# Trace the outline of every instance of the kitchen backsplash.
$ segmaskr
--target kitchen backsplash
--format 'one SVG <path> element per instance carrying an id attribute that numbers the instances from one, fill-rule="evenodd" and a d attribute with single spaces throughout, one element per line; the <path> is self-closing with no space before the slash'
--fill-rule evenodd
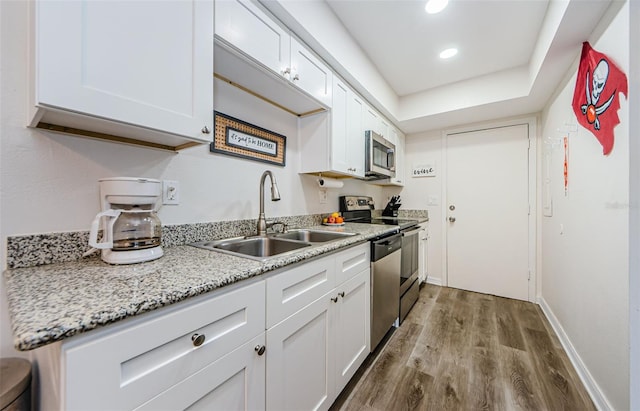
<path id="1" fill-rule="evenodd" d="M 83 257 L 84 253 L 89 249 L 88 243 L 89 231 L 52 233 L 18 236 L 7 237 L 7 268 L 21 268 L 62 262 L 79 260 L 83 258 L 98 258 L 99 253 L 95 252 L 91 256 Z M 183 245 L 199 241 L 254 235 L 256 230 L 256 219 L 246 220 L 222 221 L 207 223 L 199 223 L 175 225 L 165 225 L 162 229 L 162 246 L 167 247 Z M 299 216 L 279 217 L 274 220 L 281 221 L 291 227 L 307 227 L 321 224 L 323 214 L 312 214 Z"/>
<path id="2" fill-rule="evenodd" d="M 98 251 L 87 257 L 82 256 L 88 249 L 88 231 L 75 232 L 53 233 L 7 237 L 7 268 L 21 268 L 62 262 L 79 260 L 83 258 L 98 258 Z M 256 219 L 225 221 L 162 226 L 162 243 L 163 247 L 178 246 L 200 241 L 251 235 L 255 235 L 256 225 Z M 321 225 L 323 214 L 277 217 L 275 220 L 283 222 L 291 228 Z M 405 218 L 428 218 L 428 210 L 399 210 L 399 216 Z M 381 214 L 381 210 L 374 210 L 374 213 Z"/>

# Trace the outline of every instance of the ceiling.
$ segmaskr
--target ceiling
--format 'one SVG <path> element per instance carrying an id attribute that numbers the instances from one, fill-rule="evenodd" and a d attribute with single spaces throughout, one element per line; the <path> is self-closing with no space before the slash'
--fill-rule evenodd
<path id="1" fill-rule="evenodd" d="M 406 133 L 440 130 L 467 124 L 541 112 L 578 59 L 583 41 L 595 42 L 623 4 L 623 0 L 451 0 L 442 13 L 430 15 L 424 11 L 426 0 L 260 0 L 264 5 L 283 21 L 373 105 Z M 448 60 L 441 60 L 438 55 L 443 48 L 457 47 L 460 53 Z"/>
<path id="2" fill-rule="evenodd" d="M 419 0 L 384 1 L 361 1 L 326 0 L 332 10 L 399 97 L 487 74 L 514 68 L 528 64 L 538 38 L 548 5 L 548 0 L 485 1 L 481 0 L 451 0 L 448 6 L 438 14 L 425 13 L 425 1 Z M 459 53 L 451 59 L 441 60 L 438 53 L 449 47 L 458 47 Z"/>

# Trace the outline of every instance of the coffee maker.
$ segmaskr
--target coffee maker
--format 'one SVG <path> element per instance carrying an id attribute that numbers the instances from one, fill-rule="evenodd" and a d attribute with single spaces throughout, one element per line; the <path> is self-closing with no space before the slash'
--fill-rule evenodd
<path id="1" fill-rule="evenodd" d="M 162 197 L 162 184 L 160 180 L 143 178 L 121 177 L 99 179 L 101 205 L 102 211 L 94 219 L 90 230 L 89 243 L 93 250 L 100 249 L 102 261 L 112 264 L 129 264 L 153 260 L 159 258 L 164 254 L 161 245 L 161 223 L 157 215 L 157 208 Z M 98 242 L 98 232 L 102 227 L 103 237 Z"/>

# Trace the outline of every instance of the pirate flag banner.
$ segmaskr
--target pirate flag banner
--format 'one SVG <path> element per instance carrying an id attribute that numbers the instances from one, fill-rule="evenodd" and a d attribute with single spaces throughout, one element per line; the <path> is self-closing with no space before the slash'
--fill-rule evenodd
<path id="1" fill-rule="evenodd" d="M 623 93 L 627 97 L 627 77 L 606 55 L 593 50 L 588 42 L 584 42 L 577 77 L 572 106 L 580 124 L 593 133 L 603 147 L 603 154 L 608 155 L 613 148 L 614 136 L 613 129 L 620 122 L 617 113 L 620 106 L 618 97 L 618 93 Z"/>

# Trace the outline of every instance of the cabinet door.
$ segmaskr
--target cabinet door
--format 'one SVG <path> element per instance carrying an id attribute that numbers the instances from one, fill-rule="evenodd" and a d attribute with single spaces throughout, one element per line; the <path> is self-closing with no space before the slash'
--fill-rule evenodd
<path id="1" fill-rule="evenodd" d="M 217 0 L 215 4 L 215 35 L 244 53 L 262 65 L 279 74 L 288 76 L 287 70 L 290 70 L 290 34 L 278 24 L 255 4 L 248 0 Z"/>
<path id="2" fill-rule="evenodd" d="M 259 348 L 265 345 L 265 333 L 262 334 L 225 356 L 202 369 L 136 409 L 153 411 L 166 410 L 229 410 L 265 410 L 265 354 L 259 354 Z"/>
<path id="3" fill-rule="evenodd" d="M 335 398 L 334 388 L 335 384 L 333 346 L 330 336 L 331 310 L 336 303 L 330 299 L 336 295 L 327 294 L 267 331 L 267 346 L 268 353 L 266 387 L 267 410 L 279 411 L 292 410 L 327 410 Z"/>
<path id="4" fill-rule="evenodd" d="M 74 112 L 170 133 L 200 141 L 210 140 L 209 135 L 202 133 L 204 125 L 213 130 L 213 1 L 94 1 L 43 1 L 36 1 L 35 26 L 35 40 L 37 69 L 35 102 L 37 106 Z"/>
<path id="5" fill-rule="evenodd" d="M 332 91 L 332 80 L 333 74 L 329 67 L 327 66 L 311 52 L 292 36 L 291 39 L 291 80 L 294 84 L 314 98 L 329 107 L 331 107 Z"/>
<path id="6" fill-rule="evenodd" d="M 364 177 L 365 155 L 365 130 L 363 124 L 363 114 L 364 106 L 362 101 L 354 92 L 349 89 L 347 105 L 347 144 L 346 151 L 348 158 L 348 162 L 354 170 L 353 174 L 359 177 Z"/>
<path id="7" fill-rule="evenodd" d="M 428 248 L 428 236 L 425 223 L 421 227 L 419 235 L 420 242 L 419 245 L 419 282 L 426 282 L 427 278 Z"/>
<path id="8" fill-rule="evenodd" d="M 405 143 L 405 139 L 403 135 L 394 131 L 396 138 L 396 142 L 394 143 L 396 147 L 395 158 L 395 177 L 391 179 L 391 183 L 393 183 L 396 185 L 404 185 L 405 183 Z"/>
<path id="9" fill-rule="evenodd" d="M 370 106 L 365 104 L 363 113 L 364 117 L 364 124 L 365 130 L 371 130 L 379 134 L 381 133 L 381 120 L 379 114 Z"/>
<path id="10" fill-rule="evenodd" d="M 369 334 L 370 320 L 370 269 L 367 268 L 351 279 L 336 288 L 338 295 L 340 296 L 336 312 L 335 329 L 336 357 L 336 392 L 339 393 L 346 385 L 370 352 L 370 338 Z"/>
<path id="11" fill-rule="evenodd" d="M 348 122 L 352 121 L 348 113 L 349 101 L 349 88 L 338 78 L 334 76 L 333 83 L 331 117 L 331 134 L 330 138 L 331 144 L 331 168 L 336 171 L 348 174 L 355 174 L 354 165 L 350 164 L 350 139 Z"/>

